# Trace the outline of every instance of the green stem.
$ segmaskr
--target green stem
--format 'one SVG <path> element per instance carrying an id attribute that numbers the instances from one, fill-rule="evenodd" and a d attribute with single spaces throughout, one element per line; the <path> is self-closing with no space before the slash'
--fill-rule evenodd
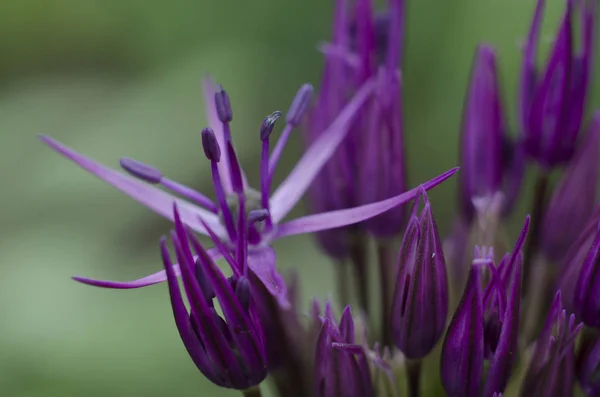
<path id="1" fill-rule="evenodd" d="M 420 397 L 420 380 L 422 364 L 422 360 L 409 360 L 406 364 L 407 377 L 408 389 L 408 397 Z"/>
<path id="2" fill-rule="evenodd" d="M 392 278 L 394 274 L 393 245 L 390 241 L 378 243 L 377 249 L 379 270 L 380 282 L 381 312 L 381 341 L 384 346 L 392 347 L 391 324 L 391 305 L 392 293 L 391 289 L 392 285 Z"/>
<path id="3" fill-rule="evenodd" d="M 367 261 L 366 239 L 361 235 L 355 237 L 355 241 L 351 244 L 351 259 L 354 269 L 359 301 L 359 306 L 367 316 L 369 312 L 368 274 Z"/>
<path id="4" fill-rule="evenodd" d="M 536 179 L 534 194 L 532 202 L 531 215 L 531 227 L 528 236 L 526 246 L 524 252 L 524 259 L 523 264 L 524 268 L 523 281 L 524 288 L 523 295 L 527 295 L 527 290 L 532 271 L 532 260 L 539 247 L 540 237 L 540 229 L 542 220 L 545 212 L 546 202 L 546 196 L 548 193 L 549 180 L 547 171 L 540 170 Z"/>
<path id="5" fill-rule="evenodd" d="M 261 397 L 262 395 L 261 391 L 259 386 L 255 386 L 248 389 L 242 391 L 243 396 L 246 397 Z"/>

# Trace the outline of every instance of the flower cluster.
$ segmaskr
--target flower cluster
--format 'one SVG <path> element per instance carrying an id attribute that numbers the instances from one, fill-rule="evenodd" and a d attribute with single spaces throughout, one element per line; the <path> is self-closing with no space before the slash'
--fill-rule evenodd
<path id="1" fill-rule="evenodd" d="M 204 82 L 204 96 L 209 126 L 201 130 L 200 141 L 212 176 L 214 195 L 206 195 L 167 177 L 154 167 L 129 158 L 120 160 L 121 172 L 105 166 L 48 137 L 40 137 L 46 145 L 79 166 L 174 223 L 169 238 L 177 263 L 173 263 L 166 236 L 159 241 L 164 270 L 136 280 L 123 282 L 74 277 L 76 281 L 103 288 L 132 289 L 167 282 L 176 328 L 191 359 L 206 378 L 220 387 L 239 390 L 246 396 L 260 396 L 262 384 L 269 381 L 278 395 L 288 397 L 372 397 L 401 396 L 499 397 L 513 395 L 542 397 L 573 396 L 577 387 L 588 397 L 600 396 L 600 207 L 596 195 L 599 173 L 600 111 L 586 121 L 596 25 L 596 0 L 567 0 L 548 59 L 542 68 L 536 58 L 545 0 L 538 0 L 524 48 L 515 129 L 509 125 L 495 49 L 485 43 L 476 46 L 466 94 L 460 136 L 459 200 L 450 234 L 442 235 L 427 193 L 459 171 L 455 167 L 409 190 L 403 140 L 402 105 L 402 64 L 405 11 L 404 0 L 388 0 L 387 8 L 376 12 L 372 0 L 336 0 L 331 41 L 318 46 L 325 58 L 322 79 L 314 99 L 311 84 L 300 87 L 286 113 L 274 111 L 256 127 L 260 151 L 260 179 L 256 189 L 251 188 L 233 147 L 233 111 L 227 92 L 207 78 Z M 334 303 L 314 301 L 309 315 L 298 301 L 299 283 L 295 275 L 281 275 L 272 243 L 281 237 L 313 232 L 319 246 L 340 270 L 337 286 L 342 313 L 338 323 Z M 307 150 L 278 188 L 272 189 L 274 170 L 294 129 L 300 129 Z M 529 214 L 516 214 L 516 206 L 526 181 L 524 174 L 530 163 L 537 171 Z M 312 214 L 292 220 L 284 219 L 306 192 Z M 513 217 L 524 223 L 517 237 L 512 239 L 505 224 Z M 378 289 L 371 292 L 367 276 L 374 266 L 380 275 Z M 272 146 L 272 136 L 281 118 L 283 126 L 279 139 Z M 206 249 L 196 235 L 206 236 L 214 247 Z M 228 263 L 228 277 L 215 263 L 218 259 Z M 378 311 L 369 299 L 375 294 L 379 299 Z M 376 247 L 376 260 L 371 260 L 369 247 Z M 347 273 L 354 275 L 355 284 L 348 282 Z"/>

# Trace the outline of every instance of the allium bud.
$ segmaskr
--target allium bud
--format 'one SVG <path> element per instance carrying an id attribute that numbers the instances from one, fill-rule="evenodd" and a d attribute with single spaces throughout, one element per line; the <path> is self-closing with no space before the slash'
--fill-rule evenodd
<path id="1" fill-rule="evenodd" d="M 346 307 L 337 326 L 329 303 L 326 309 L 317 341 L 315 355 L 315 397 L 336 397 L 340 396 L 351 397 L 375 397 L 374 390 L 366 355 L 363 347 L 355 344 L 354 327 L 354 322 L 349 306 Z"/>
<path id="2" fill-rule="evenodd" d="M 509 380 L 517 351 L 517 342 L 521 293 L 522 249 L 529 226 L 528 216 L 511 255 L 506 255 L 497 267 L 493 262 L 493 251 L 476 250 L 476 257 L 470 270 L 467 285 L 460 303 L 448 328 L 442 349 L 441 364 L 441 377 L 443 386 L 449 397 L 492 397 L 494 393 L 503 392 Z M 482 285 L 484 270 L 489 270 L 489 281 L 484 290 Z M 484 362 L 487 358 L 491 364 L 483 382 Z"/>
<path id="3" fill-rule="evenodd" d="M 600 328 L 600 234 L 600 223 L 596 230 L 595 237 L 585 259 L 582 264 L 580 270 L 574 297 L 574 303 L 577 313 L 586 325 L 593 327 Z"/>
<path id="4" fill-rule="evenodd" d="M 588 221 L 593 211 L 596 197 L 600 167 L 600 112 L 596 112 L 586 137 L 582 142 L 553 193 L 552 197 L 546 209 L 541 230 L 541 248 L 547 258 L 558 264 L 563 258 Z"/>
<path id="5" fill-rule="evenodd" d="M 525 46 L 521 74 L 520 119 L 524 134 L 525 149 L 528 155 L 544 167 L 549 169 L 570 159 L 574 151 L 576 140 L 583 118 L 593 55 L 593 44 L 595 25 L 596 1 L 576 2 L 572 0 L 566 1 L 566 9 L 545 68 L 540 74 L 536 66 L 536 55 L 545 0 L 538 0 L 529 35 Z M 580 26 L 582 47 L 581 54 L 576 53 L 575 42 L 577 38 L 573 36 L 574 26 Z M 574 21 L 575 6 L 579 2 L 581 21 Z"/>
<path id="6" fill-rule="evenodd" d="M 582 390 L 588 397 L 595 397 L 600 395 L 600 377 L 598 376 L 600 373 L 600 334 L 590 335 L 585 335 L 585 333 L 578 352 L 576 363 L 576 375 Z"/>
<path id="7" fill-rule="evenodd" d="M 565 397 L 572 397 L 575 377 L 574 368 L 574 342 L 582 327 L 582 324 L 576 325 L 574 315 L 567 316 L 566 311 L 562 309 L 561 294 L 558 290 L 543 329 L 537 341 L 533 355 L 520 391 L 520 397 L 554 397 L 558 396 Z"/>
<path id="8" fill-rule="evenodd" d="M 421 190 L 421 195 L 415 201 L 398 257 L 398 263 L 396 285 L 393 297 L 391 320 L 393 337 L 396 345 L 408 358 L 414 359 L 421 358 L 427 355 L 439 340 L 445 330 L 448 308 L 448 286 L 444 256 L 442 250 L 439 234 L 426 192 Z M 424 203 L 424 207 L 419 215 L 417 211 L 422 197 Z"/>

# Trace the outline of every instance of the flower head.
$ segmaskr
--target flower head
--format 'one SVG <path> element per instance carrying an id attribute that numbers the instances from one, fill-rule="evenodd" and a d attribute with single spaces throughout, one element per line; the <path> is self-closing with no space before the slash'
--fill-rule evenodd
<path id="1" fill-rule="evenodd" d="M 523 130 L 525 149 L 528 155 L 545 168 L 549 169 L 570 159 L 573 153 L 577 136 L 582 123 L 589 84 L 594 42 L 596 1 L 583 1 L 567 0 L 564 14 L 545 68 L 541 73 L 536 66 L 536 56 L 539 39 L 542 16 L 545 0 L 538 0 L 524 52 L 521 70 L 521 82 L 519 112 L 521 126 Z M 581 25 L 581 53 L 577 52 L 574 44 L 573 25 Z M 580 23 L 574 23 L 575 3 L 579 3 L 580 11 Z"/>
<path id="2" fill-rule="evenodd" d="M 166 238 L 161 238 L 161 251 L 166 273 L 175 321 L 182 340 L 190 356 L 196 365 L 207 378 L 219 386 L 243 390 L 259 384 L 267 376 L 267 359 L 264 332 L 252 301 L 252 287 L 248 278 L 248 268 L 246 258 L 229 258 L 233 274 L 230 278 L 225 277 L 193 234 L 183 223 L 175 205 L 174 212 L 175 230 L 170 234 L 179 263 L 186 297 L 189 303 L 190 313 L 186 309 L 167 246 Z M 217 313 L 214 303 L 216 298 L 223 313 L 223 318 Z M 247 244 L 247 240 L 239 239 L 238 245 Z M 193 256 L 190 241 L 197 258 Z"/>
<path id="3" fill-rule="evenodd" d="M 437 228 L 426 193 L 422 191 L 415 201 L 398 257 L 398 266 L 392 308 L 392 330 L 396 346 L 410 359 L 422 358 L 430 352 L 442 335 L 446 326 L 448 307 L 448 285 L 444 257 L 441 246 L 441 242 Z M 422 197 L 425 206 L 419 215 L 417 211 Z"/>
<path id="4" fill-rule="evenodd" d="M 441 361 L 441 375 L 444 388 L 450 397 L 463 397 L 480 396 L 481 388 L 483 384 L 483 396 L 488 397 L 499 391 L 503 392 L 508 382 L 516 355 L 521 291 L 522 249 L 529 226 L 528 216 L 511 255 L 506 255 L 497 267 L 493 262 L 493 252 L 484 250 L 476 249 L 476 257 L 470 270 L 468 281 L 461 301 L 450 323 L 443 343 Z M 489 281 L 484 290 L 482 286 L 482 277 L 485 269 L 489 270 Z M 484 363 L 486 359 L 491 363 L 483 383 Z"/>
<path id="5" fill-rule="evenodd" d="M 331 306 L 327 304 L 316 345 L 315 358 L 315 397 L 335 397 L 339 396 L 358 397 L 374 397 L 375 395 L 366 353 L 362 346 L 355 344 L 354 320 L 349 306 L 346 307 L 338 325 L 335 320 Z"/>
<path id="6" fill-rule="evenodd" d="M 559 290 L 556 294 L 543 329 L 537 342 L 521 390 L 521 396 L 551 397 L 558 396 L 568 397 L 573 395 L 573 388 L 575 379 L 574 368 L 574 342 L 582 327 L 582 324 L 576 324 L 574 315 L 567 316 L 566 310 L 562 309 L 561 294 Z"/>
<path id="7" fill-rule="evenodd" d="M 85 169 L 161 215 L 174 220 L 171 208 L 176 202 L 181 219 L 193 232 L 216 236 L 230 252 L 235 251 L 240 234 L 247 234 L 249 266 L 265 285 L 274 284 L 270 291 L 278 295 L 283 305 L 286 301 L 284 287 L 275 267 L 274 255 L 269 245 L 274 240 L 285 236 L 322 231 L 361 222 L 413 199 L 419 190 L 414 189 L 382 201 L 343 210 L 326 212 L 303 217 L 287 222 L 281 222 L 299 200 L 308 187 L 348 133 L 350 123 L 374 90 L 374 82 L 364 83 L 327 129 L 314 141 L 282 184 L 271 195 L 270 186 L 274 170 L 289 134 L 298 123 L 307 103 L 312 89 L 306 85 L 301 87 L 286 116 L 286 123 L 280 139 L 269 157 L 270 135 L 280 114 L 276 112 L 268 116 L 261 125 L 259 137 L 262 145 L 260 192 L 250 188 L 238 161 L 232 141 L 230 126 L 233 117 L 228 95 L 222 88 L 216 89 L 208 79 L 205 83 L 208 116 L 212 127 L 202 130 L 202 141 L 205 154 L 211 164 L 216 202 L 204 195 L 165 177 L 153 167 L 125 158 L 120 164 L 131 176 L 117 172 L 84 156 L 48 137 L 42 136 L 41 140 L 56 151 Z M 162 271 L 128 283 L 75 277 L 76 281 L 107 288 L 138 288 L 166 281 L 166 272 Z M 423 184 L 426 191 L 452 176 L 458 169 L 453 169 Z M 207 252 L 215 259 L 222 256 L 222 250 L 212 249 Z M 180 197 L 172 195 L 154 186 L 158 184 Z M 174 265 L 174 273 L 179 274 L 178 266 Z M 245 215 L 251 213 L 252 217 L 247 219 Z M 249 230 L 245 227 L 250 220 Z"/>

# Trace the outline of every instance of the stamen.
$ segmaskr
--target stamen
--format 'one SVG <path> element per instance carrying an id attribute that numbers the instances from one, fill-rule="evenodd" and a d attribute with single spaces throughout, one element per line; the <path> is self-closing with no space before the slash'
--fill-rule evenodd
<path id="1" fill-rule="evenodd" d="M 235 241 L 236 235 L 235 226 L 232 215 L 226 201 L 226 196 L 222 184 L 217 164 L 220 160 L 221 152 L 213 130 L 210 128 L 206 128 L 202 130 L 202 142 L 204 151 L 206 156 L 211 162 L 211 168 L 213 179 L 213 183 L 219 206 L 223 217 L 224 223 L 230 239 L 230 241 Z"/>
<path id="2" fill-rule="evenodd" d="M 248 275 L 248 271 L 246 259 L 247 255 L 247 247 L 248 243 L 247 238 L 248 233 L 247 229 L 245 209 L 246 203 L 245 197 L 242 192 L 239 196 L 238 228 L 238 238 L 236 246 L 236 262 L 238 263 L 238 267 L 242 270 L 242 274 L 247 277 Z M 235 183 L 234 188 L 235 190 Z"/>
<path id="3" fill-rule="evenodd" d="M 269 144 L 270 142 L 269 137 L 272 132 L 276 122 L 282 115 L 281 111 L 276 111 L 266 117 L 261 125 L 260 136 L 262 143 L 260 171 L 261 195 L 261 203 L 262 207 L 268 210 L 269 208 L 269 199 L 272 175 L 269 172 Z M 269 218 L 267 226 L 270 230 L 272 223 Z"/>
<path id="4" fill-rule="evenodd" d="M 286 115 L 286 125 L 272 153 L 269 163 L 269 176 L 272 178 L 274 171 L 292 130 L 299 124 L 311 100 L 313 89 L 312 85 L 308 84 L 304 84 L 298 91 Z"/>
<path id="5" fill-rule="evenodd" d="M 231 142 L 231 132 L 229 123 L 232 121 L 232 110 L 229 97 L 225 90 L 224 90 L 222 86 L 219 86 L 219 90 L 215 92 L 214 99 L 215 97 L 215 105 L 219 119 L 223 125 L 223 133 L 224 143 L 227 148 L 228 143 Z M 224 155 L 225 159 L 225 163 L 231 168 L 228 150 L 226 149 Z"/>
<path id="6" fill-rule="evenodd" d="M 152 184 L 159 184 L 172 192 L 198 204 L 210 211 L 214 213 L 218 213 L 218 207 L 211 199 L 199 192 L 184 185 L 167 178 L 165 178 L 159 170 L 151 166 L 130 158 L 121 158 L 120 163 L 121 167 L 132 176 Z"/>

